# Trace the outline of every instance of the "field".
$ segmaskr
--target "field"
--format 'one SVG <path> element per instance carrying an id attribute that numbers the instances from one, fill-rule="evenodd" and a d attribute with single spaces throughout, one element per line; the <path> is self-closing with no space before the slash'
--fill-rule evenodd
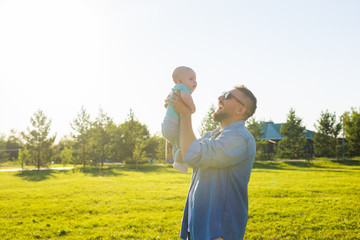
<path id="1" fill-rule="evenodd" d="M 103 168 L 91 168 L 60 171 L 48 170 L 42 171 L 0 172 L 0 239 L 178 239 L 184 203 L 192 174 L 182 174 L 165 165 L 145 165 L 137 169 L 130 166 L 107 166 Z M 360 239 L 360 160 L 348 160 L 344 162 L 326 161 L 313 161 L 312 165 L 304 162 L 255 162 L 249 186 L 249 219 L 245 239 Z"/>

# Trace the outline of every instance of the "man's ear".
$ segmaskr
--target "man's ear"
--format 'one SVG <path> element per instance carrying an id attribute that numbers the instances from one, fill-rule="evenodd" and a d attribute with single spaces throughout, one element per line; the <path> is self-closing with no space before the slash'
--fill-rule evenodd
<path id="1" fill-rule="evenodd" d="M 235 114 L 242 115 L 246 114 L 247 108 L 246 106 L 239 106 L 237 107 L 235 112 L 237 113 Z"/>

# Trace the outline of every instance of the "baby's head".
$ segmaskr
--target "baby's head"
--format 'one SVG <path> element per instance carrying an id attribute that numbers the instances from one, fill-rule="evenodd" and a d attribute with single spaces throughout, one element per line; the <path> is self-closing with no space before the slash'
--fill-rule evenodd
<path id="1" fill-rule="evenodd" d="M 196 76 L 195 72 L 190 68 L 189 67 L 181 66 L 175 69 L 172 75 L 174 83 L 177 84 L 184 84 L 188 86 L 192 91 L 194 91 L 197 85 Z"/>

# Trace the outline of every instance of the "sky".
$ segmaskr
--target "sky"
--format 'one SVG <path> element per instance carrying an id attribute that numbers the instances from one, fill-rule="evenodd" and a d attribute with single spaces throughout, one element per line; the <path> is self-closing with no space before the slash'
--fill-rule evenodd
<path id="1" fill-rule="evenodd" d="M 360 1 L 309 0 L 299 1 L 277 0 L 224 0 L 220 1 L 206 0 L 119 0 L 115 1 L 71 0 L 52 1 L 46 0 L 0 0 L 0 134 L 10 135 L 10 130 L 24 131 L 31 126 L 30 119 L 39 108 L 51 119 L 51 130 L 58 140 L 72 131 L 70 125 L 83 105 L 94 121 L 101 107 L 117 124 L 125 122 L 131 109 L 138 121 L 148 126 L 151 134 L 159 134 L 165 113 L 164 100 L 173 86 L 171 77 L 173 69 L 179 66 L 188 66 L 196 71 L 198 86 L 192 95 L 197 109 L 192 118 L 194 131 L 197 136 L 201 121 L 222 92 L 232 89 L 236 85 L 246 85 L 258 98 L 258 107 L 254 117 L 260 121 L 285 122 L 291 107 L 307 129 L 315 130 L 314 124 L 319 120 L 321 112 L 327 110 L 339 116 L 353 108 L 360 109 Z"/>

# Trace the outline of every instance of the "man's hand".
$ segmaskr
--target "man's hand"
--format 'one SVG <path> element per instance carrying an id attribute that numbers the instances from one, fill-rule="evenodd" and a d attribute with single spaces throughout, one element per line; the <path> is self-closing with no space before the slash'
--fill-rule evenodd
<path id="1" fill-rule="evenodd" d="M 176 112 L 180 115 L 187 114 L 191 115 L 191 111 L 188 106 L 184 103 L 183 99 L 182 99 L 179 91 L 175 91 L 177 92 L 170 94 L 170 95 L 167 99 L 167 104 L 168 104 L 173 107 Z"/>
<path id="2" fill-rule="evenodd" d="M 164 107 L 167 108 L 170 97 L 170 93 L 165 100 L 165 102 Z"/>

